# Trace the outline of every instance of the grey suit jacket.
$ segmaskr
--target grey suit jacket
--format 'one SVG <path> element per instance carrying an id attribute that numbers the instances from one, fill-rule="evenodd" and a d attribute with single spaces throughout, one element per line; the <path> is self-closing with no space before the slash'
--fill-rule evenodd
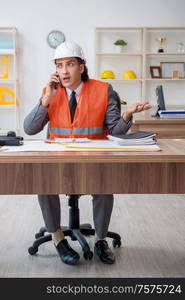
<path id="1" fill-rule="evenodd" d="M 120 100 L 119 96 L 113 89 L 111 85 L 109 85 L 108 88 L 108 104 L 105 118 L 104 125 L 108 129 L 110 134 L 123 134 L 127 132 L 131 125 L 132 124 L 132 120 L 131 120 L 127 123 L 124 121 L 121 115 L 121 109 L 119 100 Z M 34 135 L 40 132 L 49 121 L 48 111 L 47 107 L 42 106 L 41 102 L 41 98 L 39 102 L 36 106 L 35 106 L 31 112 L 27 115 L 24 121 L 24 130 L 26 134 L 30 135 Z"/>

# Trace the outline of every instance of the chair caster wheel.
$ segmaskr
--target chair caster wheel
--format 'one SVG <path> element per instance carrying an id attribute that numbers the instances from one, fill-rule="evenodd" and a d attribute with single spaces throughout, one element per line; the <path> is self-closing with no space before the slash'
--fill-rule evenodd
<path id="1" fill-rule="evenodd" d="M 121 245 L 121 240 L 119 239 L 113 239 L 112 244 L 115 249 L 117 247 L 118 249 Z"/>
<path id="2" fill-rule="evenodd" d="M 45 235 L 44 234 L 43 232 L 39 232 L 35 234 L 35 239 L 37 239 Z"/>
<path id="3" fill-rule="evenodd" d="M 91 251 L 87 252 L 83 252 L 85 253 L 83 255 L 86 260 L 91 260 L 93 257 L 93 252 Z"/>
<path id="4" fill-rule="evenodd" d="M 28 248 L 28 253 L 31 255 L 33 255 L 37 253 L 38 252 L 38 248 L 36 248 L 32 246 Z"/>

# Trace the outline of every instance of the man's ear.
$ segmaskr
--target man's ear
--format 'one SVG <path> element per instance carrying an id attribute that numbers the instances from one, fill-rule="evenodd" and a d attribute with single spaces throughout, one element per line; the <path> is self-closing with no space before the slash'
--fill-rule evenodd
<path id="1" fill-rule="evenodd" d="M 84 71 L 84 64 L 80 64 L 80 73 L 82 74 Z"/>

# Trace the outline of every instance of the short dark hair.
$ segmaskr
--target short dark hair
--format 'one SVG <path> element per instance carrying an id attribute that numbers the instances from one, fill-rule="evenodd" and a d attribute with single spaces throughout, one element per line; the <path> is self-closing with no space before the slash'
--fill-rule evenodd
<path id="1" fill-rule="evenodd" d="M 78 57 L 76 57 L 77 61 L 78 61 L 79 65 L 84 64 L 84 71 L 81 75 L 81 79 L 83 82 L 87 82 L 89 79 L 88 70 L 86 65 L 86 61 Z"/>

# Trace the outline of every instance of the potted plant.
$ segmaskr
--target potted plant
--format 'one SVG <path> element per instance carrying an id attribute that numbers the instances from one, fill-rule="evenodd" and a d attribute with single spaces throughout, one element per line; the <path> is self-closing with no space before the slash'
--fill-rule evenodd
<path id="1" fill-rule="evenodd" d="M 119 53 L 123 52 L 124 45 L 125 46 L 128 44 L 123 40 L 118 40 L 114 42 L 114 44 L 116 47 L 116 52 Z"/>

